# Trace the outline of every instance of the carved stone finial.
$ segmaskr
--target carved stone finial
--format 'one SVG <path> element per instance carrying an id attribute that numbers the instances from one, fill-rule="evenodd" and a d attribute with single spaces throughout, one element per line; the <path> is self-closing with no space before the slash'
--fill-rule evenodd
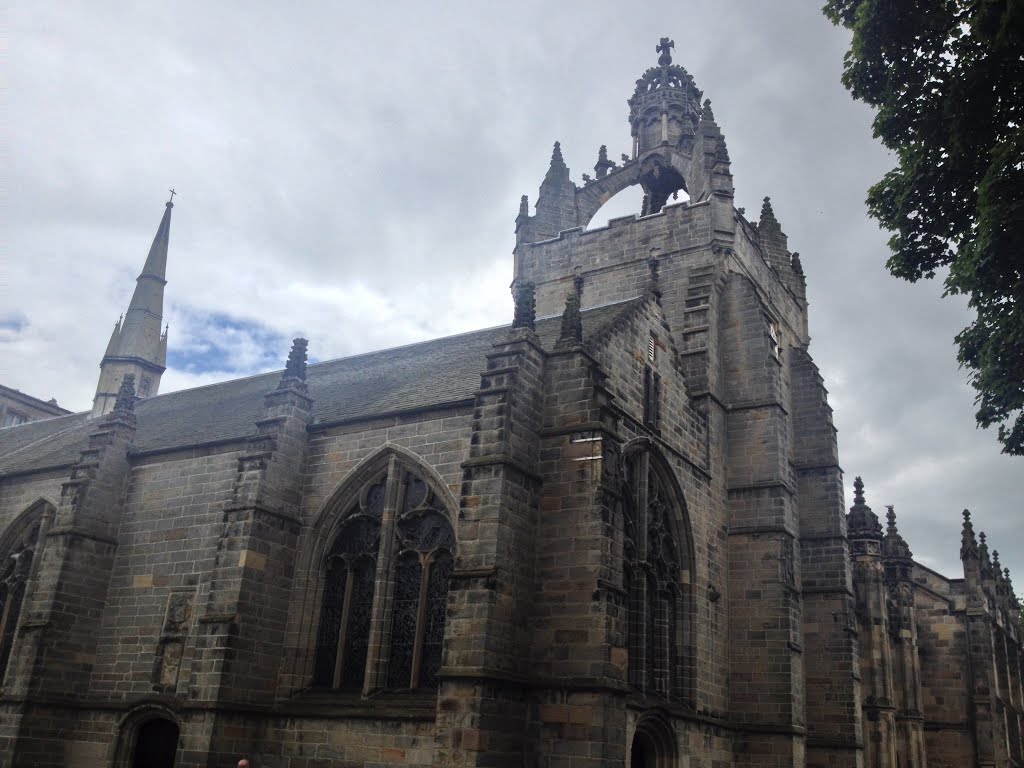
<path id="1" fill-rule="evenodd" d="M 306 381 L 307 355 L 308 340 L 300 337 L 293 340 L 293 344 L 291 348 L 281 382 L 280 387 L 288 386 L 284 382 L 288 379 Z"/>
<path id="2" fill-rule="evenodd" d="M 582 299 L 584 284 L 584 278 L 582 274 L 581 275 L 578 270 L 574 276 L 574 290 L 577 296 Z"/>
<path id="3" fill-rule="evenodd" d="M 560 164 L 564 164 L 564 162 L 559 141 L 555 141 L 554 144 L 551 159 L 551 165 Z"/>
<path id="4" fill-rule="evenodd" d="M 851 535 L 859 535 L 874 538 L 881 538 L 882 528 L 877 516 L 865 502 L 864 489 L 864 484 L 860 476 L 856 476 L 854 482 L 854 503 L 849 512 L 848 519 L 848 526 Z"/>
<path id="5" fill-rule="evenodd" d="M 135 378 L 134 374 L 129 373 L 124 376 L 116 396 L 113 412 L 117 413 L 133 413 L 136 399 Z"/>
<path id="6" fill-rule="evenodd" d="M 793 252 L 791 259 L 791 267 L 795 273 L 799 275 L 803 275 L 804 273 L 800 256 L 799 252 Z"/>
<path id="7" fill-rule="evenodd" d="M 592 178 L 589 174 L 583 173 L 582 176 L 582 180 L 585 182 L 583 183 L 587 184 L 594 180 Z"/>
<path id="8" fill-rule="evenodd" d="M 710 99 L 705 99 L 703 106 L 701 118 L 705 120 L 711 122 L 715 121 L 715 117 L 713 112 L 711 103 Z"/>
<path id="9" fill-rule="evenodd" d="M 606 145 L 601 145 L 598 154 L 598 159 L 594 167 L 595 173 L 598 179 L 604 178 L 611 169 L 615 167 L 615 163 L 608 159 L 607 149 Z"/>
<path id="10" fill-rule="evenodd" d="M 908 559 L 912 557 L 912 553 L 903 537 L 899 534 L 896 523 L 896 516 L 893 505 L 887 505 L 887 528 L 884 540 L 884 552 L 887 557 Z"/>
<path id="11" fill-rule="evenodd" d="M 964 508 L 963 515 L 961 556 L 962 558 L 968 553 L 977 549 L 977 543 L 970 517 L 970 511 Z"/>
<path id="12" fill-rule="evenodd" d="M 514 290 L 515 310 L 512 328 L 527 328 L 531 330 L 535 330 L 536 309 L 535 284 L 529 281 L 515 284 Z"/>
<path id="13" fill-rule="evenodd" d="M 576 345 L 581 343 L 583 338 L 582 320 L 580 309 L 580 299 L 576 292 L 572 291 L 567 294 L 561 322 L 561 331 L 556 347 L 563 347 Z"/>
<path id="14" fill-rule="evenodd" d="M 762 222 L 768 220 L 775 220 L 775 216 L 769 196 L 764 197 L 761 212 L 761 218 Z"/>
<path id="15" fill-rule="evenodd" d="M 995 571 L 998 577 L 1002 578 L 1002 569 L 1001 565 L 999 561 L 999 555 L 998 550 L 992 550 L 992 564 Z"/>
<path id="16" fill-rule="evenodd" d="M 990 564 L 989 550 L 987 544 L 987 537 L 984 531 L 979 533 L 978 540 L 979 538 L 978 551 L 983 567 L 988 567 Z"/>
<path id="17" fill-rule="evenodd" d="M 621 154 L 621 159 L 623 163 L 627 163 L 631 161 L 628 155 L 624 153 Z"/>
<path id="18" fill-rule="evenodd" d="M 674 41 L 669 39 L 668 37 L 662 37 L 656 48 L 656 52 L 660 54 L 658 61 L 659 65 L 663 67 L 666 67 L 672 64 L 671 50 L 674 46 Z"/>
<path id="19" fill-rule="evenodd" d="M 520 218 L 529 216 L 528 207 L 528 195 L 522 195 L 521 197 L 518 216 Z"/>

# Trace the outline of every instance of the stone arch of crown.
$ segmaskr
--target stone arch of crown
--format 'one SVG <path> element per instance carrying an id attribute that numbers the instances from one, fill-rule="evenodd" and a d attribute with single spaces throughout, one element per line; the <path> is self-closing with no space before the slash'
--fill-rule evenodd
<path id="1" fill-rule="evenodd" d="M 291 676 L 298 681 L 311 677 L 316 633 L 319 625 L 327 554 L 345 520 L 343 513 L 348 502 L 373 480 L 386 474 L 391 460 L 395 458 L 399 467 L 413 472 L 425 481 L 440 503 L 440 510 L 448 520 L 456 539 L 457 548 L 458 528 L 455 515 L 459 505 L 437 472 L 418 455 L 403 446 L 388 442 L 384 444 L 353 467 L 320 506 L 310 526 L 300 538 L 293 585 L 292 611 L 287 624 L 297 632 L 300 644 L 291 664 L 282 666 L 282 674 Z"/>
<path id="2" fill-rule="evenodd" d="M 598 211 L 618 193 L 629 187 L 640 183 L 645 168 L 653 161 L 657 160 L 676 171 L 686 180 L 690 173 L 691 158 L 675 147 L 662 146 L 647 153 L 625 165 L 610 172 L 606 176 L 587 185 L 578 190 L 576 197 L 578 225 L 586 228 Z"/>
<path id="3" fill-rule="evenodd" d="M 172 722 L 178 730 L 178 744 L 180 745 L 183 732 L 182 721 L 175 710 L 163 703 L 149 701 L 137 703 L 118 720 L 116 729 L 117 737 L 113 745 L 108 763 L 116 768 L 131 768 L 139 730 L 148 723 L 158 719 Z"/>

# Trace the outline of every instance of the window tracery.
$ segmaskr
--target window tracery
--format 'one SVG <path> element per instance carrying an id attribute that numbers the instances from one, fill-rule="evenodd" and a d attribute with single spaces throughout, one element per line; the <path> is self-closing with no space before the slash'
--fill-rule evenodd
<path id="1" fill-rule="evenodd" d="M 0 563 L 0 682 L 3 679 L 14 643 L 16 629 L 22 606 L 34 556 L 40 525 L 37 523 L 30 526 Z"/>
<path id="2" fill-rule="evenodd" d="M 347 512 L 328 553 L 313 683 L 321 687 L 360 689 L 378 683 L 389 688 L 419 689 L 436 688 L 441 661 L 448 588 L 454 564 L 455 534 L 441 503 L 423 478 L 392 460 L 387 471 L 366 484 L 358 493 L 358 500 Z M 373 627 L 385 628 L 375 639 Z"/>
<path id="3" fill-rule="evenodd" d="M 629 655 L 629 680 L 633 686 L 647 693 L 675 700 L 683 698 L 683 629 L 682 622 L 684 603 L 680 583 L 682 561 L 670 518 L 674 509 L 667 487 L 653 467 L 648 452 L 638 452 L 626 457 L 624 479 L 624 587 L 627 597 L 627 639 Z"/>

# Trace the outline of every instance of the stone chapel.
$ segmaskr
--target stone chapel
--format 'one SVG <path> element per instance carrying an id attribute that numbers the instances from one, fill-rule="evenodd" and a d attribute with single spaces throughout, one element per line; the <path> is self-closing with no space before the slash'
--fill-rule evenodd
<path id="1" fill-rule="evenodd" d="M 524 196 L 515 223 L 512 324 L 307 366 L 305 341 L 297 338 L 283 371 L 159 395 L 168 341 L 161 324 L 172 207 L 169 201 L 130 304 L 106 346 L 92 410 L 0 429 L 0 765 L 39 768 L 226 768 L 244 757 L 256 768 L 353 768 L 357 766 L 794 768 L 952 768 L 1023 765 L 1020 615 L 1008 575 L 964 511 L 961 578 L 947 578 L 916 563 L 889 507 L 886 527 L 868 505 L 861 479 L 847 511 L 828 394 L 810 354 L 804 269 L 766 199 L 757 221 L 735 207 L 729 152 L 710 105 L 664 39 L 628 101 L 632 151 L 615 162 L 601 146 L 592 175 L 573 182 L 557 142 L 533 209 Z M 641 214 L 585 229 L 603 203 L 633 184 L 645 193 Z"/>

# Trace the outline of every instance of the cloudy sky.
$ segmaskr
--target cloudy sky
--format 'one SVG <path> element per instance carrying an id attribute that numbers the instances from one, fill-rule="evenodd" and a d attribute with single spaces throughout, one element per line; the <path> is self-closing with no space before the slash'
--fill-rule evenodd
<path id="1" fill-rule="evenodd" d="M 941 298 L 941 283 L 901 284 L 884 271 L 886 237 L 864 213 L 865 191 L 893 162 L 870 134 L 871 111 L 851 99 L 838 80 L 848 39 L 805 0 L 697 2 L 403 2 L 375 3 L 235 1 L 151 3 L 63 0 L 10 5 L 7 28 L 0 221 L 0 382 L 76 410 L 90 407 L 100 360 L 113 323 L 126 306 L 172 185 L 178 190 L 171 232 L 166 314 L 170 324 L 170 355 L 162 392 L 282 367 L 292 336 L 308 336 L 312 358 L 325 359 L 509 322 L 514 219 L 521 193 L 534 200 L 556 138 L 576 181 L 592 168 L 601 143 L 613 158 L 630 149 L 626 102 L 637 76 L 656 62 L 655 45 L 664 34 L 675 39 L 675 56 L 711 100 L 730 149 L 738 205 L 755 214 L 766 194 L 807 272 L 813 353 L 829 386 L 848 488 L 860 473 L 876 513 L 894 503 L 902 531 L 921 563 L 959 576 L 960 511 L 967 506 L 1024 587 L 1024 541 L 1017 493 L 1023 460 L 1000 455 L 994 434 L 974 428 L 972 391 L 956 364 L 952 338 L 970 319 L 964 303 Z M 594 221 L 639 210 L 639 198 L 623 192 Z"/>

